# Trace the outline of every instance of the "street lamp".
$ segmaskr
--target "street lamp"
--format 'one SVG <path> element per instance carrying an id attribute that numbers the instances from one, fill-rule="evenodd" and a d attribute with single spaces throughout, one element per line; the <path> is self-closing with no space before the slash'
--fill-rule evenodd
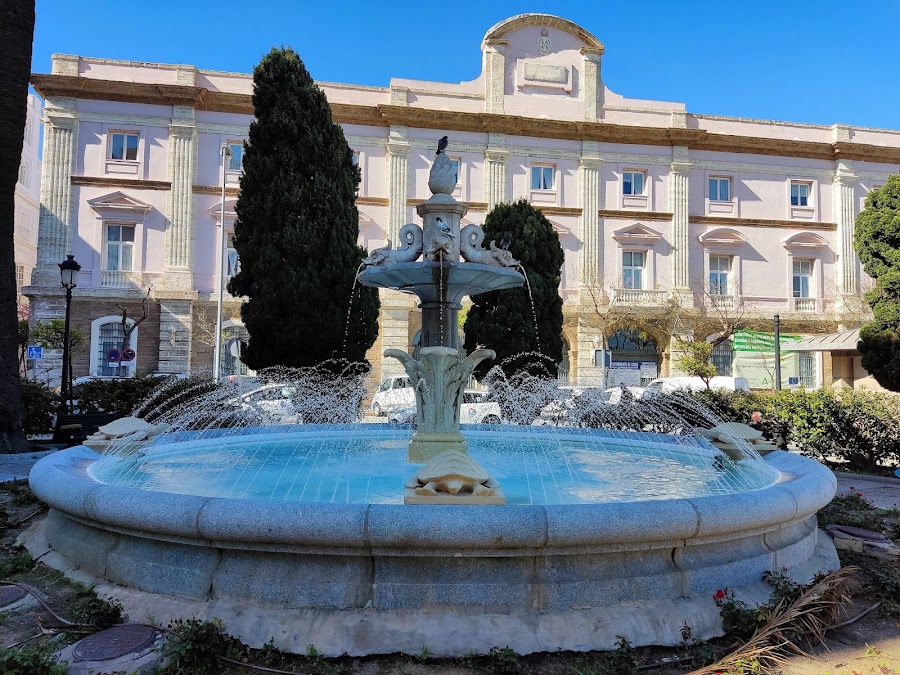
<path id="1" fill-rule="evenodd" d="M 70 354 L 70 309 L 73 289 L 77 286 L 77 279 L 81 266 L 74 259 L 73 254 L 68 254 L 66 260 L 59 264 L 62 285 L 66 290 L 66 307 L 63 346 L 63 357 L 61 383 L 61 398 L 56 421 L 55 436 L 58 440 L 61 425 L 62 416 L 68 413 L 71 408 L 71 394 L 69 366 Z"/>
<path id="2" fill-rule="evenodd" d="M 220 153 L 222 160 L 221 206 L 220 219 L 220 238 L 219 242 L 220 262 L 220 268 L 217 307 L 217 314 L 215 338 L 213 372 L 214 381 L 218 382 L 221 377 L 222 345 L 223 304 L 224 292 L 224 283 L 226 264 L 225 202 L 226 192 L 226 176 L 227 162 L 234 156 L 227 142 L 221 146 Z"/>

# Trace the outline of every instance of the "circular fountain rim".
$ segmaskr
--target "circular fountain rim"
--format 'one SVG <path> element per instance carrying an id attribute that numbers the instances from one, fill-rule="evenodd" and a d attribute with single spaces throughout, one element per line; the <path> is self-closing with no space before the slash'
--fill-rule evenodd
<path id="1" fill-rule="evenodd" d="M 832 472 L 814 460 L 780 451 L 767 455 L 764 460 L 780 473 L 776 483 L 754 491 L 711 496 L 649 501 L 572 504 L 445 507 L 441 506 L 388 504 L 348 504 L 258 501 L 146 491 L 100 483 L 89 476 L 88 467 L 101 455 L 81 445 L 46 457 L 37 462 L 30 476 L 31 487 L 42 501 L 74 518 L 109 526 L 118 531 L 147 532 L 186 541 L 215 541 L 217 546 L 240 546 L 241 542 L 264 542 L 306 550 L 391 549 L 414 546 L 432 550 L 435 555 L 457 548 L 496 554 L 498 549 L 542 548 L 553 549 L 575 546 L 606 547 L 641 541 L 648 546 L 665 546 L 687 539 L 727 537 L 737 532 L 759 531 L 811 515 L 830 501 L 837 486 Z"/>

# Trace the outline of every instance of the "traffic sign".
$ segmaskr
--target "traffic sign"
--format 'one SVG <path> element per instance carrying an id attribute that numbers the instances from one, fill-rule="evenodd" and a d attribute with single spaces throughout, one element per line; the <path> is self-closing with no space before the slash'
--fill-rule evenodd
<path id="1" fill-rule="evenodd" d="M 119 350 L 115 349 L 110 349 L 107 354 L 108 360 L 112 363 L 116 363 L 120 361 L 121 357 Z"/>
<path id="2" fill-rule="evenodd" d="M 41 360 L 43 347 L 41 346 L 27 346 L 27 358 L 34 360 Z"/>
<path id="3" fill-rule="evenodd" d="M 122 362 L 129 362 L 134 360 L 136 356 L 135 350 L 128 348 L 122 352 L 121 359 Z"/>
<path id="4" fill-rule="evenodd" d="M 800 378 L 798 377 L 790 377 L 789 376 L 788 381 L 789 386 L 799 385 L 800 383 Z"/>

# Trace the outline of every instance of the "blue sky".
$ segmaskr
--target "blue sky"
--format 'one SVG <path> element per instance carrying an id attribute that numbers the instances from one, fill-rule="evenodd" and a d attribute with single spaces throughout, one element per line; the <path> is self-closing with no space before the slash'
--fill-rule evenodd
<path id="1" fill-rule="evenodd" d="M 194 64 L 200 68 L 247 72 L 272 45 L 289 45 L 297 49 L 315 79 L 384 86 L 394 77 L 456 82 L 474 79 L 480 71 L 480 40 L 495 22 L 519 13 L 542 12 L 560 15 L 586 28 L 606 45 L 602 74 L 608 87 L 623 96 L 684 102 L 690 112 L 827 124 L 840 123 L 900 129 L 900 0 L 849 3 L 844 0 L 727 2 L 722 0 L 559 1 L 457 0 L 439 3 L 263 0 L 258 2 L 167 0 L 147 2 L 95 0 L 37 0 L 33 71 L 49 73 L 52 52 L 145 61 Z"/>

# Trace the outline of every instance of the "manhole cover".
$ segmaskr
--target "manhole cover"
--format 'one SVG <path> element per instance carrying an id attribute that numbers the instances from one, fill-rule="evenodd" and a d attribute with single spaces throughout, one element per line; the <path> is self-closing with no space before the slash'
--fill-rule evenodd
<path id="1" fill-rule="evenodd" d="M 157 631 L 147 626 L 130 624 L 110 628 L 89 636 L 78 643 L 73 652 L 76 659 L 82 661 L 104 661 L 118 658 L 145 650 L 153 644 Z"/>
<path id="2" fill-rule="evenodd" d="M 27 594 L 25 590 L 16 586 L 7 585 L 5 586 L 0 586 L 0 607 L 5 607 L 19 601 L 24 598 Z"/>

